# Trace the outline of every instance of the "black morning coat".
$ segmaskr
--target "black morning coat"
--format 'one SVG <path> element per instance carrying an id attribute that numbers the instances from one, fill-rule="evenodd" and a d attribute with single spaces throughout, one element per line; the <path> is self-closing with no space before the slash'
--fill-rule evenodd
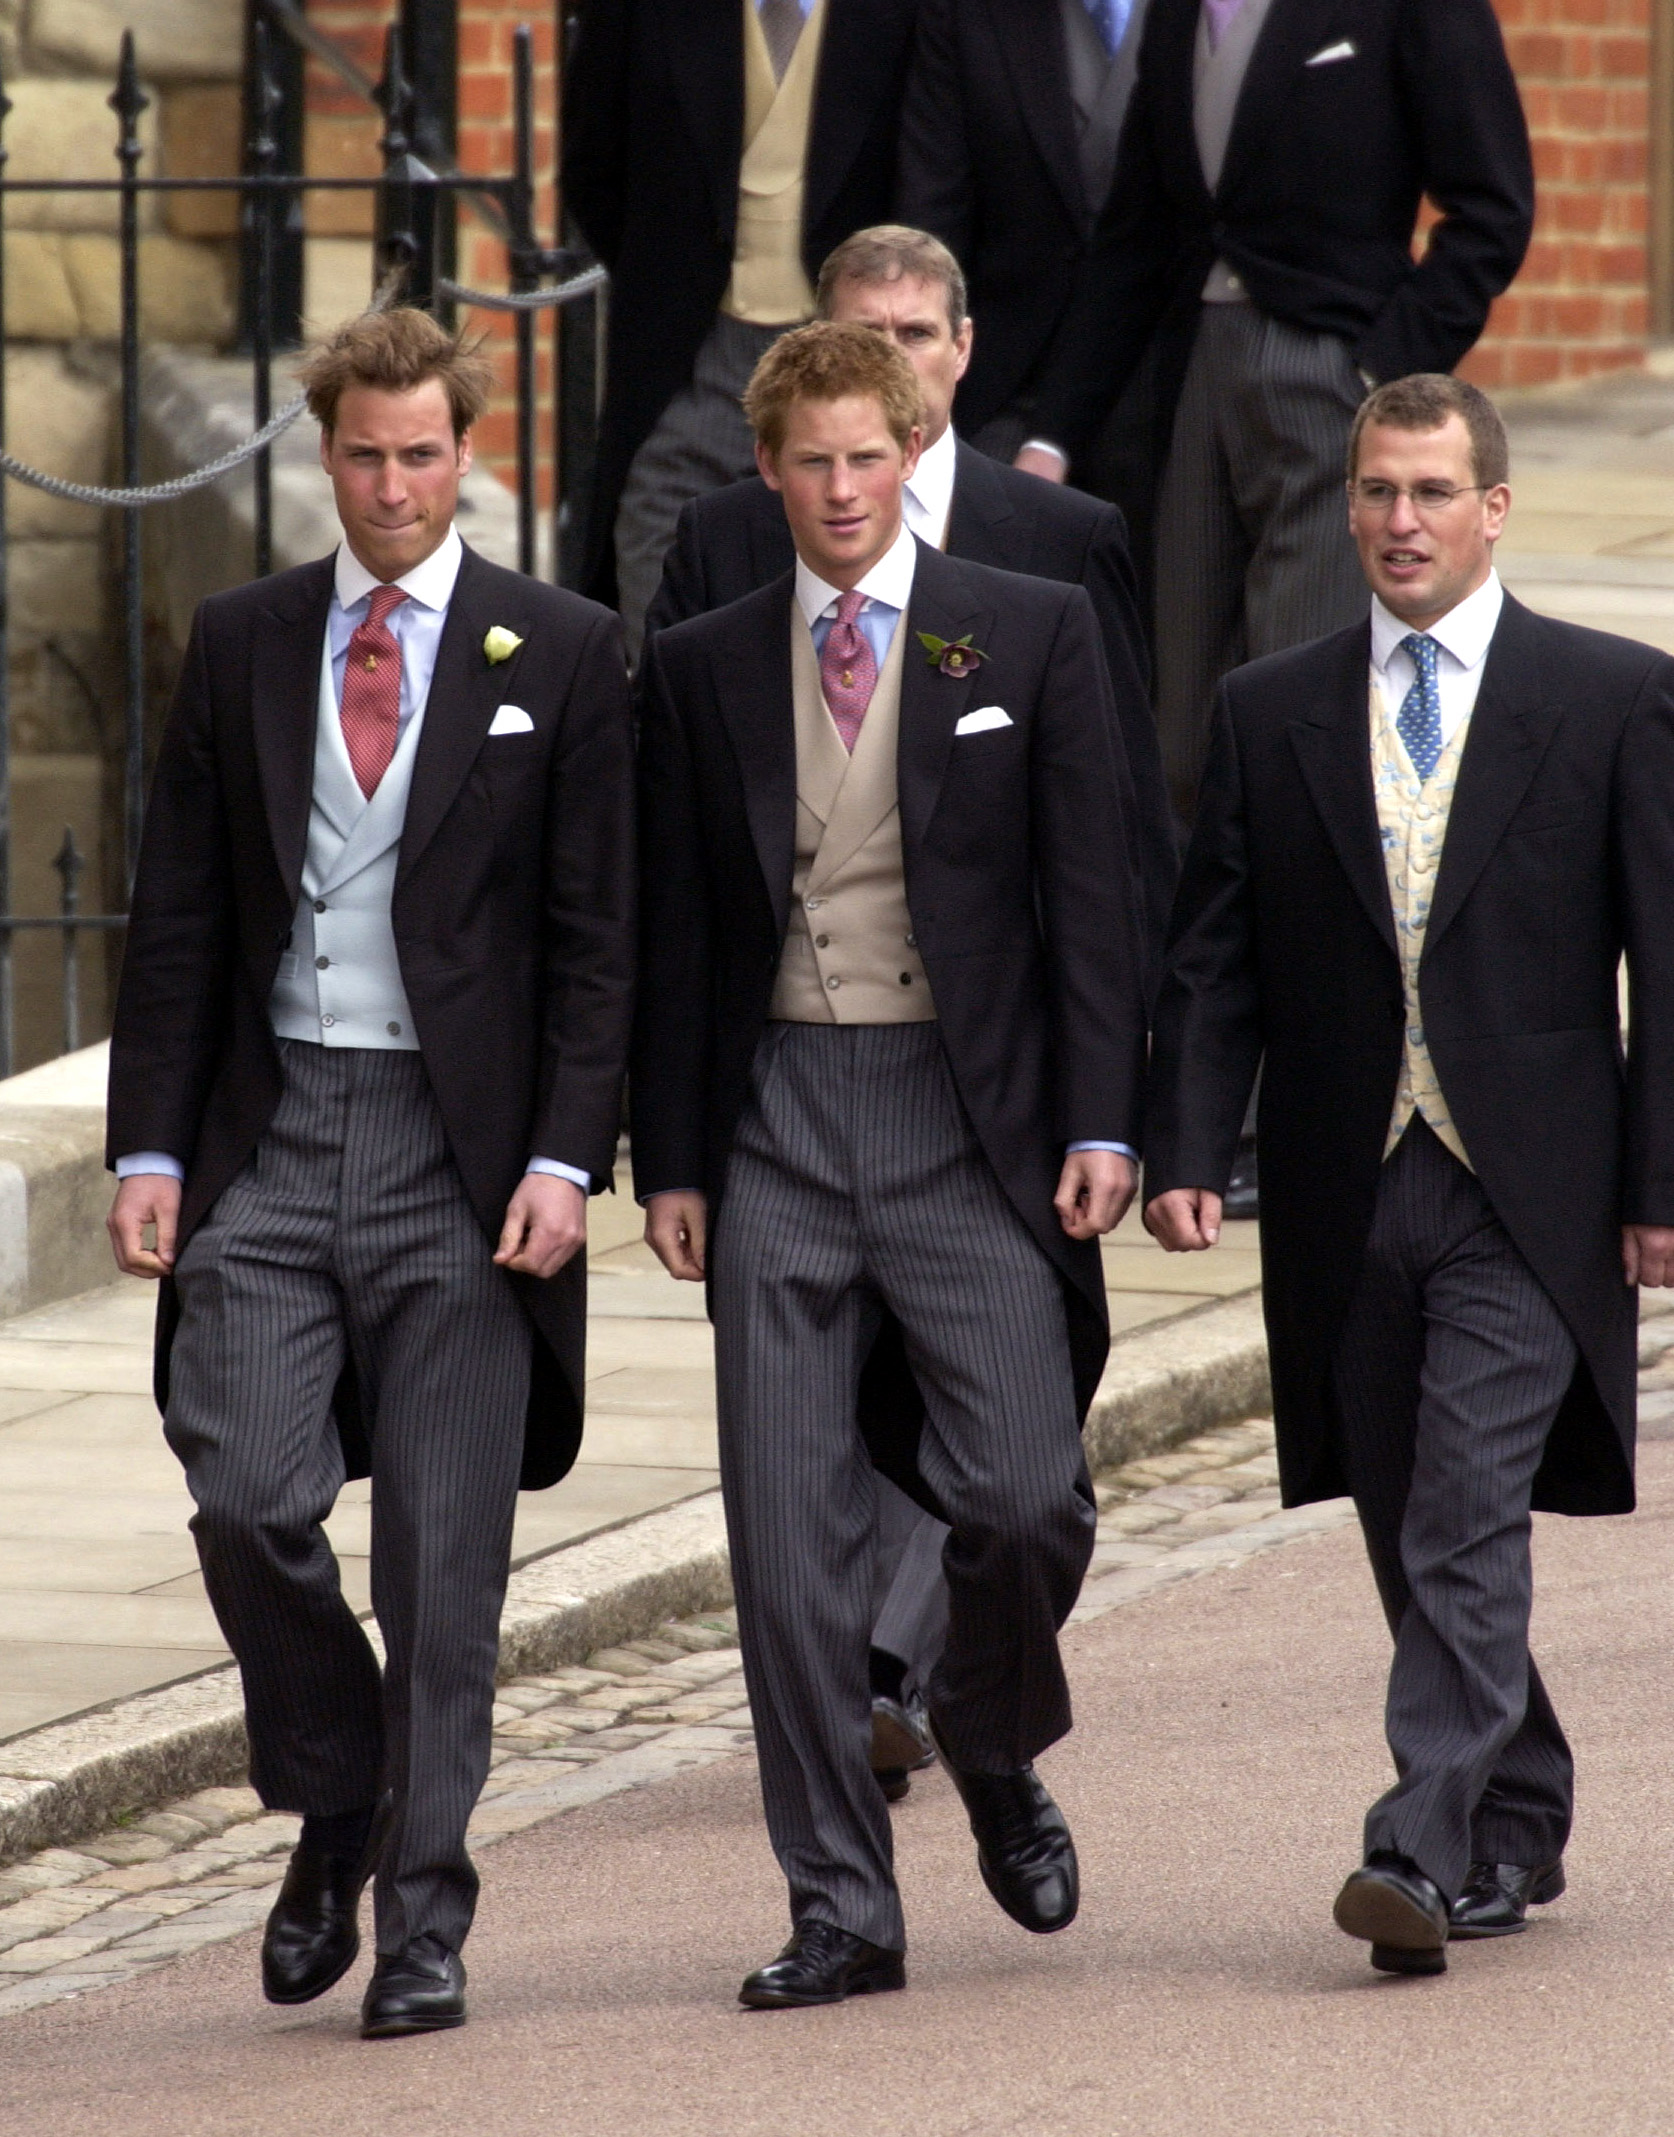
<path id="1" fill-rule="evenodd" d="M 743 22 L 740 0 L 582 0 L 580 32 L 565 81 L 563 171 L 566 204 L 611 274 L 609 351 L 598 460 L 590 509 L 585 590 L 604 602 L 616 599 L 612 529 L 630 462 L 674 394 L 689 382 L 698 349 L 712 326 L 732 272 L 744 120 Z M 899 115 L 918 0 L 828 0 L 806 168 L 801 257 L 812 283 L 827 253 L 856 229 L 885 220 L 891 212 Z"/>
<path id="2" fill-rule="evenodd" d="M 1142 953 L 1133 891 L 1087 826 L 1116 820 L 1121 804 L 1109 738 L 1112 715 L 1093 611 L 1085 591 L 947 558 L 919 544 L 902 686 L 898 773 L 906 895 L 953 1077 L 977 1138 L 1010 1201 L 1064 1281 L 1078 1402 L 1090 1403 L 1108 1350 L 1108 1327 L 1099 1244 L 1065 1237 L 1051 1203 L 1068 1142 L 1087 1139 L 1138 1144 L 1145 1041 Z M 702 1186 L 714 1221 L 785 937 L 794 861 L 796 763 L 790 648 L 793 579 L 789 574 L 728 607 L 661 631 L 646 660 L 641 719 L 642 970 L 631 1079 L 636 1193 Z M 861 1423 L 880 1467 L 922 1498 L 907 1445 L 918 1407 L 898 1344 L 875 1350 L 862 1385 Z M 917 634 L 970 639 L 986 657 L 976 673 L 957 680 L 930 663 Z M 994 704 L 1010 713 L 1011 725 L 955 737 L 960 718 Z"/>
<path id="3" fill-rule="evenodd" d="M 1178 839 L 1147 690 L 1148 661 L 1122 515 L 1117 507 L 1003 466 L 963 443 L 957 446 L 956 471 L 946 544 L 947 555 L 1085 588 L 1093 602 L 1112 685 L 1118 777 L 1123 786 L 1128 863 L 1142 888 L 1153 971 L 1158 965 L 1179 868 Z M 646 616 L 646 634 L 734 601 L 793 570 L 796 555 L 780 498 L 757 477 L 706 493 L 683 508 L 658 592 Z"/>
<path id="4" fill-rule="evenodd" d="M 497 1240 L 508 1201 L 533 1154 L 555 1157 L 611 1181 L 634 982 L 633 743 L 620 623 L 594 604 L 488 562 L 467 547 L 444 625 L 413 773 L 391 912 L 402 976 L 450 1148 L 485 1236 Z M 329 557 L 211 597 L 200 606 L 156 763 L 111 1045 L 108 1156 L 167 1151 L 185 1164 L 181 1246 L 250 1156 L 281 1097 L 281 1068 L 267 1003 L 297 905 L 311 803 L 321 655 L 335 568 Z M 511 1278 L 537 1330 L 523 1487 L 550 1485 L 572 1466 L 581 1435 L 586 1286 L 583 1255 L 550 1280 Z M 352 1475 L 367 1469 L 352 1372 L 335 1405 Z M 179 1309 L 167 1280 L 158 1307 L 157 1398 L 166 1407 L 169 1349 Z M 523 707 L 534 731 L 487 738 L 502 703 Z M 483 639 L 498 624 L 524 640 L 507 661 L 490 664 Z"/>
<path id="5" fill-rule="evenodd" d="M 1199 312 L 1201 288 L 1217 256 L 1239 273 L 1256 308 L 1298 328 L 1341 336 L 1356 364 L 1379 382 L 1419 371 L 1449 372 L 1479 337 L 1492 300 L 1510 283 L 1527 250 L 1535 202 L 1526 122 L 1490 0 L 1273 0 L 1248 67 L 1217 191 L 1206 189 L 1193 128 L 1193 53 L 1202 0 L 1151 0 L 1110 200 L 1040 384 L 1039 434 L 1083 451 L 1154 333 L 1164 331 L 1178 346 L 1177 383 Z M 1427 194 L 1442 212 L 1416 265 L 1411 248 L 1420 202 Z"/>
<path id="6" fill-rule="evenodd" d="M 1581 1357 L 1535 1484 L 1534 1506 L 1575 1515 L 1627 1512 L 1634 1503 L 1637 1299 L 1621 1274 L 1620 1226 L 1674 1221 L 1674 660 L 1645 645 L 1540 617 L 1506 597 L 1462 755 L 1419 974 L 1423 1030 L 1453 1121 L 1497 1216 L 1562 1313 Z M 1156 1021 L 1147 1140 L 1147 1197 L 1181 1186 L 1224 1190 L 1257 1062 L 1264 1291 L 1284 1496 L 1291 1505 L 1347 1491 L 1334 1443 L 1329 1368 L 1364 1249 L 1401 1066 L 1405 1008 L 1370 769 L 1366 624 L 1237 670 L 1225 680 Z M 1626 954 L 1632 1015 L 1626 1056 L 1619 1027 L 1618 966 Z"/>

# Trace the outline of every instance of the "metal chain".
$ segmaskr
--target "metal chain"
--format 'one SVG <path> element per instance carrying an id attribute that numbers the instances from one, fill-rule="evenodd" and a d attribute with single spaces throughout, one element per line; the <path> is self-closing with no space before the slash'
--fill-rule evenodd
<path id="1" fill-rule="evenodd" d="M 217 480 L 271 445 L 304 411 L 307 397 L 301 394 L 283 408 L 261 430 L 235 448 L 199 468 L 177 478 L 146 487 L 112 488 L 84 485 L 44 473 L 0 450 L 0 472 L 56 498 L 94 506 L 139 507 L 177 499 Z"/>
<path id="2" fill-rule="evenodd" d="M 498 295 L 472 289 L 444 277 L 437 280 L 438 292 L 449 299 L 476 308 L 512 313 L 529 312 L 558 307 L 590 293 L 608 280 L 608 271 L 602 266 L 596 265 L 550 289 L 521 293 Z"/>

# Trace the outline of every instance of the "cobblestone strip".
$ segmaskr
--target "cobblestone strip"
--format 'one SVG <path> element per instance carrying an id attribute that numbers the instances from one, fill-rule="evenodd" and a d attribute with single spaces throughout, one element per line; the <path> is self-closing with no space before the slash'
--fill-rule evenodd
<path id="1" fill-rule="evenodd" d="M 70 1848 L 48 1849 L 0 1871 L 0 2017 L 131 1977 L 261 1924 L 272 1904 L 300 1821 L 264 1811 L 249 1789 L 216 1787 Z M 732 1611 L 672 1621 L 651 1638 L 594 1652 L 585 1665 L 515 1679 L 497 1693 L 491 1773 L 470 1829 L 474 1849 L 562 1812 L 746 1750 L 753 1742 Z M 1156 1589 L 1353 1520 L 1345 1502 L 1281 1511 L 1271 1421 L 1251 1418 L 1104 1474 L 1095 1481 L 1100 1515 L 1092 1566 L 1071 1623 L 1089 1621 Z M 1674 1298 L 1667 1312 L 1647 1321 L 1641 1336 L 1642 1411 L 1674 1410 Z"/>

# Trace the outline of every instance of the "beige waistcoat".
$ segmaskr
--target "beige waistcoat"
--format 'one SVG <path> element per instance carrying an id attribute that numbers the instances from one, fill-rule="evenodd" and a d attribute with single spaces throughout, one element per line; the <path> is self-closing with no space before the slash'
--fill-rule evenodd
<path id="1" fill-rule="evenodd" d="M 898 625 L 852 756 L 845 750 L 824 700 L 812 637 L 799 609 L 793 609 L 791 628 L 797 776 L 797 818 L 791 913 L 770 1012 L 773 1019 L 826 1023 L 880 1024 L 931 1020 L 937 1014 L 913 936 L 905 891 L 896 769 L 902 675 L 908 631 L 904 617 Z"/>
<path id="2" fill-rule="evenodd" d="M 1372 764 L 1377 811 L 1398 948 L 1401 957 L 1406 1013 L 1402 1069 L 1384 1153 L 1390 1155 L 1416 1111 L 1454 1156 L 1469 1168 L 1470 1163 L 1447 1105 L 1425 1041 L 1419 993 L 1419 976 L 1427 926 L 1462 754 L 1470 723 L 1468 715 L 1458 726 L 1426 782 L 1420 784 L 1382 692 L 1374 685 L 1371 692 Z"/>
<path id="3" fill-rule="evenodd" d="M 744 16 L 745 90 L 745 149 L 740 168 L 736 239 L 732 275 L 721 309 L 745 323 L 764 326 L 793 325 L 812 317 L 815 299 L 801 257 L 806 162 L 827 0 L 815 0 L 782 81 L 777 83 L 755 0 L 742 0 Z"/>

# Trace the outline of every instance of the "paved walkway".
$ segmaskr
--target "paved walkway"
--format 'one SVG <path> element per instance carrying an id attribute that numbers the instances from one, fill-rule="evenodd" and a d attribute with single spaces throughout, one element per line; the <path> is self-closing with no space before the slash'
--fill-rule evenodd
<path id="1" fill-rule="evenodd" d="M 150 1394 L 152 1286 L 132 1280 L 0 1324 L 0 1740 L 224 1663 L 228 1659 L 203 1591 L 186 1525 L 191 1509 L 178 1466 L 163 1444 Z M 624 1174 L 617 1195 L 593 1200 L 587 1426 L 581 1462 L 558 1488 L 521 1497 L 513 1550 L 519 1562 L 714 1486 L 717 1480 L 710 1334 L 699 1289 L 668 1280 L 639 1238 L 641 1219 Z M 1104 1250 L 1115 1326 L 1128 1331 L 1256 1285 L 1260 1266 L 1252 1238 L 1187 1263 L 1165 1257 L 1131 1219 Z M 329 1525 L 355 1607 L 368 1610 L 368 1486 L 350 1485 Z"/>

